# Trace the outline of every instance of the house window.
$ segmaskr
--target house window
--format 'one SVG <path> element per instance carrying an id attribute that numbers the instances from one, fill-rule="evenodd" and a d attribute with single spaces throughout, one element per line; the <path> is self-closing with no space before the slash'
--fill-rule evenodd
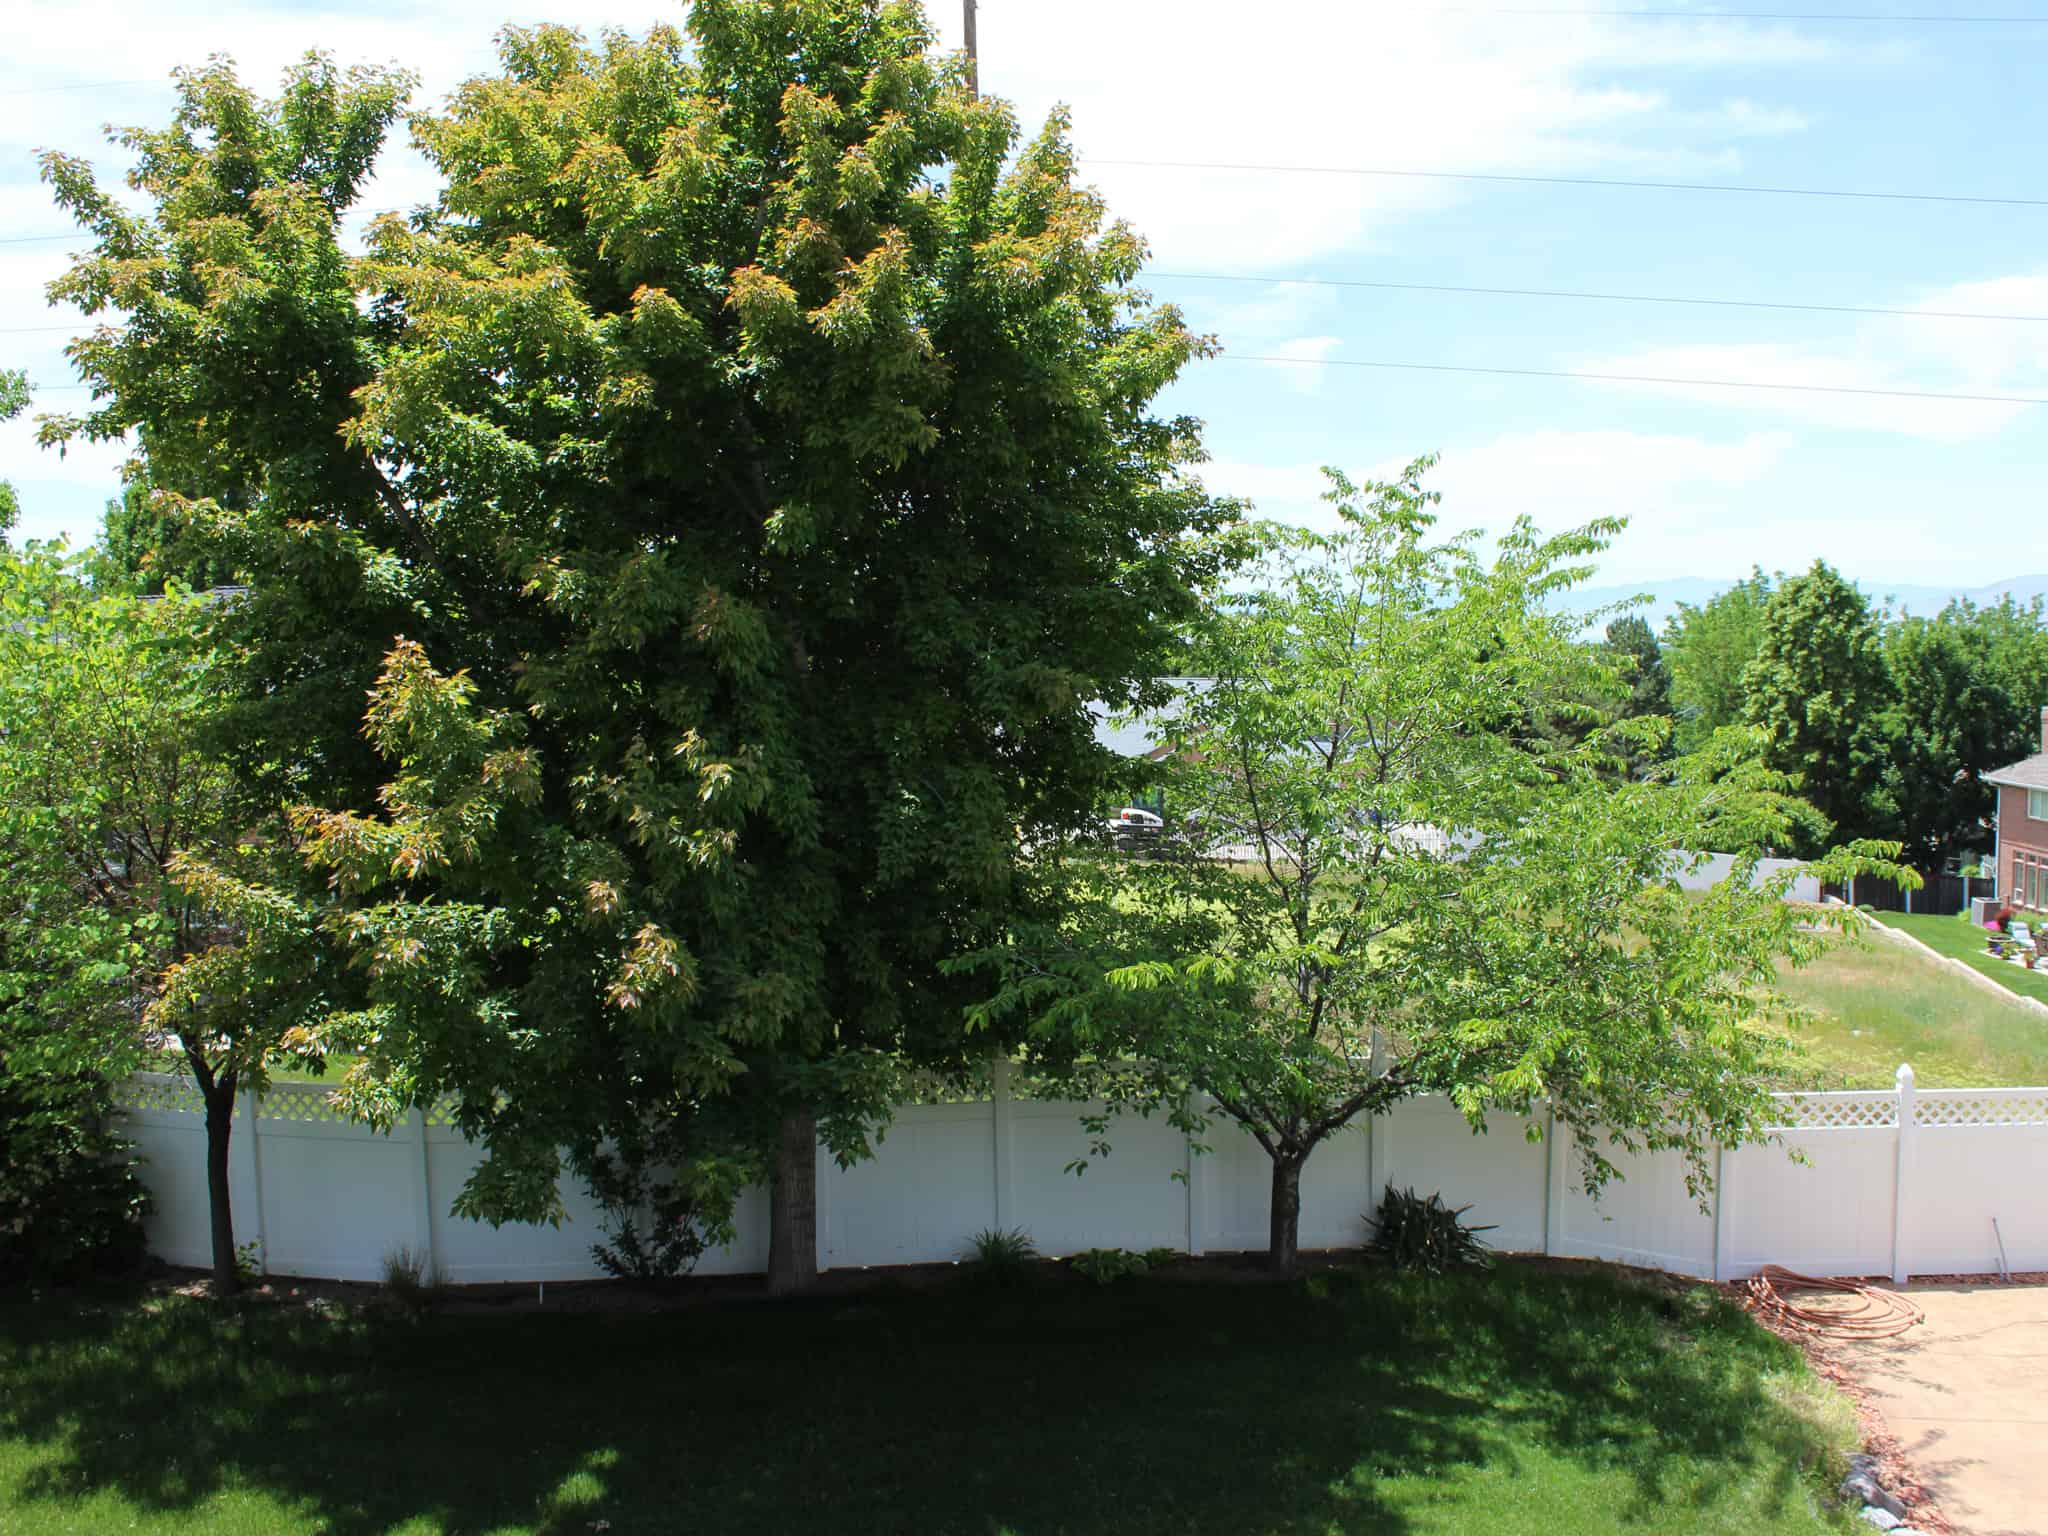
<path id="1" fill-rule="evenodd" d="M 2048 822 L 2048 789 L 2029 789 L 2027 793 L 2026 812 L 2029 819 Z"/>
<path id="2" fill-rule="evenodd" d="M 2012 889 L 2009 899 L 2012 904 L 2037 909 L 2048 909 L 2048 856 L 2017 850 L 2014 855 Z"/>

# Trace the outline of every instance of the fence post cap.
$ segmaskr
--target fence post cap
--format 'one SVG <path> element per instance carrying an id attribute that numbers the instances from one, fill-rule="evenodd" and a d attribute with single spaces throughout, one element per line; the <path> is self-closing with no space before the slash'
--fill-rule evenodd
<path id="1" fill-rule="evenodd" d="M 1909 1063 L 1902 1063 L 1897 1070 L 1895 1077 L 1897 1084 L 1902 1088 L 1911 1088 L 1915 1082 L 1915 1072 Z"/>

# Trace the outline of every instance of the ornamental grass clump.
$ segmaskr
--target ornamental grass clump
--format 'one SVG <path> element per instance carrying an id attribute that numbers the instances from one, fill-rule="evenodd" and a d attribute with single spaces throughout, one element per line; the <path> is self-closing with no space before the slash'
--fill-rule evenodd
<path id="1" fill-rule="evenodd" d="M 1449 1208 L 1438 1192 L 1422 1198 L 1411 1189 L 1399 1190 L 1387 1184 L 1377 1215 L 1365 1218 L 1373 1233 L 1367 1250 L 1392 1268 L 1437 1275 L 1461 1268 L 1484 1267 L 1489 1261 L 1487 1246 L 1477 1235 L 1494 1228 L 1490 1226 L 1469 1226 L 1461 1220 L 1471 1205 Z"/>

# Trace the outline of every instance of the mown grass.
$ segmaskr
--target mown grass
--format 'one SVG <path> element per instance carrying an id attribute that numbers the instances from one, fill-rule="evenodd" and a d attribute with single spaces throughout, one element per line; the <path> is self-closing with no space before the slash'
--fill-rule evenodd
<path id="1" fill-rule="evenodd" d="M 1042 1281 L 1019 1289 L 946 1288 L 790 1305 L 726 1305 L 655 1314 L 444 1316 L 422 1322 L 177 1300 L 0 1305 L 0 1527 L 14 1536 L 113 1530 L 163 1536 L 326 1536 L 834 1532 L 1039 1536 L 1390 1533 L 1775 1535 L 1849 1529 L 1823 1496 L 1854 1436 L 1852 1414 L 1794 1352 L 1705 1288 L 1672 1293 L 1603 1271 L 1513 1265 L 1429 1283 L 1376 1271 L 1337 1271 L 1289 1286 L 1191 1283 L 1168 1275 L 1103 1289 Z"/>
<path id="2" fill-rule="evenodd" d="M 1891 1086 L 1900 1063 L 1911 1063 L 1921 1087 L 2021 1086 L 2048 1083 L 2048 1019 L 2016 1002 L 2007 1000 L 1894 941 L 1874 936 L 1856 944 L 1837 941 L 1826 956 L 1807 967 L 1781 970 L 1781 989 L 1793 1000 L 1815 1011 L 1819 1022 L 1797 1034 L 1809 1062 L 1786 1086 L 1804 1088 L 1882 1088 Z"/>
<path id="3" fill-rule="evenodd" d="M 1912 936 L 1943 955 L 1959 959 L 2016 994 L 2048 1003 L 2048 969 L 2038 968 L 2031 971 L 1988 954 L 1986 930 L 1969 922 L 1966 913 L 1947 918 L 1917 914 L 1888 913 L 1877 916 L 1880 923 Z"/>
<path id="4" fill-rule="evenodd" d="M 318 1068 L 295 1058 L 281 1057 L 269 1062 L 269 1076 L 274 1083 L 322 1083 L 330 1087 L 338 1086 L 341 1078 L 361 1058 L 349 1053 L 337 1053 L 324 1059 Z M 188 1076 L 190 1069 L 181 1053 L 167 1051 L 146 1062 L 143 1070 Z"/>

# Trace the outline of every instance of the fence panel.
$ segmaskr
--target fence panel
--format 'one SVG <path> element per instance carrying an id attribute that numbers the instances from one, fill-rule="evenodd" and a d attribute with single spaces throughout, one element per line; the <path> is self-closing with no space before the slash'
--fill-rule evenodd
<path id="1" fill-rule="evenodd" d="M 1444 1098 L 1433 1096 L 1406 1101 L 1394 1108 L 1377 1143 L 1380 1154 L 1361 1208 L 1375 1208 L 1387 1183 L 1425 1196 L 1439 1192 L 1450 1206 L 1472 1205 L 1467 1221 L 1496 1227 L 1485 1240 L 1505 1250 L 1541 1251 L 1544 1246 L 1548 1174 L 1547 1148 L 1527 1140 L 1527 1120 L 1504 1115 L 1488 1116 L 1486 1134 L 1475 1135 L 1462 1114 Z"/>
<path id="2" fill-rule="evenodd" d="M 1723 1278 L 1740 1278 L 1774 1262 L 1815 1276 L 1887 1275 L 1892 1269 L 1896 1129 L 1867 1127 L 1789 1131 L 1784 1146 L 1753 1146 L 1727 1152 L 1723 1157 L 1722 1196 L 1729 1214 L 1724 1231 Z M 1809 1159 L 1805 1166 L 1787 1163 L 1793 1151 Z"/>
<path id="3" fill-rule="evenodd" d="M 372 1281 L 381 1277 L 385 1255 L 409 1246 L 424 1259 L 430 1208 L 423 1185 L 424 1149 L 411 1122 L 401 1122 L 390 1134 L 373 1133 L 351 1122 L 332 1106 L 327 1089 L 306 1085 L 280 1085 L 262 1100 L 256 1134 L 245 1136 L 238 1125 L 235 1138 L 260 1159 L 262 1178 L 262 1228 L 269 1273 Z"/>
<path id="4" fill-rule="evenodd" d="M 1911 1171 L 1904 1190 L 1906 1254 L 1910 1267 L 1921 1272 L 1987 1273 L 1999 1270 L 1999 1237 L 2003 1238 L 2006 1264 L 2013 1270 L 2048 1270 L 2048 1089 L 1922 1091 L 1916 1095 L 1917 1127 Z"/>
<path id="5" fill-rule="evenodd" d="M 957 1257 L 974 1233 L 997 1225 L 992 1104 L 918 1105 L 901 1107 L 871 1159 L 842 1170 L 828 1159 L 820 1181 L 821 1262 L 830 1267 L 894 1265 Z"/>
<path id="6" fill-rule="evenodd" d="M 1715 1222 L 1711 1210 L 1704 1210 L 1686 1188 L 1684 1159 L 1673 1151 L 1631 1156 L 1609 1147 L 1605 1153 L 1623 1175 L 1607 1184 L 1597 1199 L 1586 1192 L 1578 1154 L 1563 1140 L 1557 1148 L 1557 1164 L 1562 1171 L 1550 1198 L 1559 1205 L 1557 1253 L 1711 1278 L 1715 1265 Z"/>
<path id="7" fill-rule="evenodd" d="M 1053 1257 L 1098 1247 L 1186 1249 L 1189 1232 L 1186 1186 L 1174 1175 L 1187 1167 L 1187 1140 L 1158 1114 L 1145 1119 L 1129 1113 L 1112 1120 L 1109 1129 L 1110 1154 L 1089 1159 L 1085 1173 L 1068 1173 L 1065 1166 L 1088 1152 L 1088 1140 L 1078 1120 L 1084 1106 L 1026 1099 L 1014 1105 L 1016 1224 L 1030 1233 L 1040 1252 Z"/>

